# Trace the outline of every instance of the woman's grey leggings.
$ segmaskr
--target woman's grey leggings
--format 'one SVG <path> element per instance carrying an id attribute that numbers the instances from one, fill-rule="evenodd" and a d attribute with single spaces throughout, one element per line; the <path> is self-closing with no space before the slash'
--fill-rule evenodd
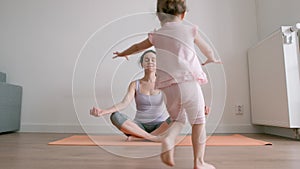
<path id="1" fill-rule="evenodd" d="M 110 119 L 113 125 L 117 127 L 120 131 L 121 127 L 126 120 L 130 120 L 129 117 L 122 113 L 118 112 L 115 112 L 111 114 Z M 149 133 L 150 133 L 160 127 L 160 125 L 165 121 L 160 122 L 150 123 L 142 123 L 135 121 L 131 121 L 133 122 L 139 126 L 140 128 Z M 171 119 L 170 116 L 167 120 L 166 118 L 166 122 L 169 124 L 171 123 Z M 124 133 L 125 135 L 130 136 L 128 135 Z"/>

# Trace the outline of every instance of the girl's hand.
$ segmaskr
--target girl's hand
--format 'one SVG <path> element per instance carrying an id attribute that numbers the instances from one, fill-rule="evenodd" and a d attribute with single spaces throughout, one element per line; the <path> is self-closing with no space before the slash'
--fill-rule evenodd
<path id="1" fill-rule="evenodd" d="M 202 66 L 207 65 L 205 64 L 212 63 L 221 64 L 223 63 L 219 60 L 217 60 L 212 58 L 208 58 L 203 64 L 202 62 Z"/>
<path id="2" fill-rule="evenodd" d="M 210 107 L 206 106 L 205 107 L 205 115 L 208 115 L 210 111 Z"/>
<path id="3" fill-rule="evenodd" d="M 104 111 L 98 108 L 92 107 L 94 108 L 90 109 L 90 115 L 97 117 L 101 116 L 101 114 L 102 116 Z"/>
<path id="4" fill-rule="evenodd" d="M 124 57 L 128 60 L 129 60 L 128 57 L 129 56 L 125 56 L 118 52 L 114 52 L 113 54 L 116 55 L 112 58 L 114 59 L 118 57 Z"/>

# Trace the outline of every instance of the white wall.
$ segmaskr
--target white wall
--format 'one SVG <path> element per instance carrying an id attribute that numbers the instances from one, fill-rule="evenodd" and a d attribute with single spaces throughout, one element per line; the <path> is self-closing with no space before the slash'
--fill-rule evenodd
<path id="1" fill-rule="evenodd" d="M 286 26 L 293 25 L 300 22 L 300 9 L 299 11 L 300 1 L 298 0 L 256 0 L 257 8 L 258 27 L 259 39 L 261 40 L 276 30 L 281 26 Z"/>
<path id="2" fill-rule="evenodd" d="M 106 107 L 113 103 L 113 99 L 118 102 L 125 92 L 128 82 L 134 78 L 137 71 L 140 71 L 136 63 L 137 56 L 125 63 L 121 60 L 111 60 L 109 54 L 114 50 L 120 50 L 137 40 L 144 38 L 146 32 L 151 31 L 154 26 L 158 26 L 155 16 L 145 15 L 126 17 L 106 25 L 112 21 L 124 16 L 142 12 L 155 12 L 155 0 L 131 0 L 123 1 L 115 0 L 105 1 L 91 0 L 87 1 L 79 0 L 64 0 L 60 1 L 46 0 L 1 0 L 0 5 L 0 71 L 6 72 L 8 82 L 23 86 L 23 99 L 21 125 L 21 131 L 46 132 L 81 132 L 79 120 L 90 127 L 94 127 L 100 124 L 97 129 L 104 134 L 113 130 L 105 124 L 107 120 L 93 118 L 88 115 L 88 109 L 96 103 L 92 92 L 96 91 L 97 102 L 101 107 Z M 222 59 L 227 81 L 227 97 L 225 110 L 217 132 L 256 132 L 255 128 L 251 126 L 250 117 L 249 84 L 247 62 L 247 49 L 257 42 L 257 28 L 255 0 L 188 0 L 189 11 L 186 19 L 197 24 L 213 43 Z M 238 104 L 244 105 L 244 115 L 240 116 L 235 115 L 234 106 Z M 76 112 L 74 108 L 72 94 L 72 83 L 73 71 L 76 63 L 74 91 Z M 120 67 L 114 78 L 110 77 L 114 72 L 118 66 Z M 125 35 L 130 35 L 130 37 L 116 44 Z M 137 36 L 131 36 L 136 31 L 143 34 Z M 126 112 L 132 112 L 134 104 Z M 95 31 L 95 36 L 87 41 Z M 117 79 L 118 83 L 110 82 Z M 92 88 L 95 82 L 96 88 Z M 82 54 L 78 57 L 81 50 Z M 97 32 L 100 28 L 104 28 Z"/>

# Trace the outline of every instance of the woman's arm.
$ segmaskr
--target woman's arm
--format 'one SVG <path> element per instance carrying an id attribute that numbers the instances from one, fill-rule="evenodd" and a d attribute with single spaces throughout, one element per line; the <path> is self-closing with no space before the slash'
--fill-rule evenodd
<path id="1" fill-rule="evenodd" d="M 214 53 L 210 45 L 201 38 L 199 34 L 197 34 L 195 38 L 194 42 L 196 45 L 200 50 L 206 57 L 208 59 L 201 65 L 205 65 L 209 63 L 221 63 L 220 61 L 215 59 Z"/>
<path id="2" fill-rule="evenodd" d="M 146 39 L 141 42 L 135 44 L 131 46 L 127 49 L 122 52 L 115 52 L 112 54 L 117 55 L 112 58 L 122 57 L 126 57 L 127 61 L 128 59 L 128 57 L 126 56 L 140 52 L 153 46 L 150 41 L 148 37 L 147 39 Z"/>
<path id="3" fill-rule="evenodd" d="M 90 110 L 90 114 L 94 116 L 101 116 L 106 114 L 110 114 L 114 112 L 122 110 L 126 108 L 134 98 L 135 94 L 135 81 L 131 82 L 128 88 L 128 90 L 125 96 L 121 102 L 107 109 L 103 109 L 92 107 L 94 108 Z"/>

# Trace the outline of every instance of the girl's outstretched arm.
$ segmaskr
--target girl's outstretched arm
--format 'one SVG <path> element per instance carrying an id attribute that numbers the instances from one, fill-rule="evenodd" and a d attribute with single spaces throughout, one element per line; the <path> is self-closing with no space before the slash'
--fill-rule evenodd
<path id="1" fill-rule="evenodd" d="M 208 59 L 201 65 L 205 65 L 209 63 L 221 63 L 221 61 L 215 59 L 214 53 L 210 45 L 201 38 L 199 34 L 197 34 L 195 38 L 194 42 L 196 45 L 200 50 L 206 57 Z"/>
<path id="2" fill-rule="evenodd" d="M 113 57 L 113 59 L 119 57 L 126 57 L 127 61 L 128 59 L 128 55 L 129 55 L 141 52 L 144 50 L 149 48 L 153 46 L 148 38 L 146 39 L 141 42 L 135 44 L 131 46 L 127 49 L 122 52 L 116 52 L 112 53 L 116 56 Z"/>

